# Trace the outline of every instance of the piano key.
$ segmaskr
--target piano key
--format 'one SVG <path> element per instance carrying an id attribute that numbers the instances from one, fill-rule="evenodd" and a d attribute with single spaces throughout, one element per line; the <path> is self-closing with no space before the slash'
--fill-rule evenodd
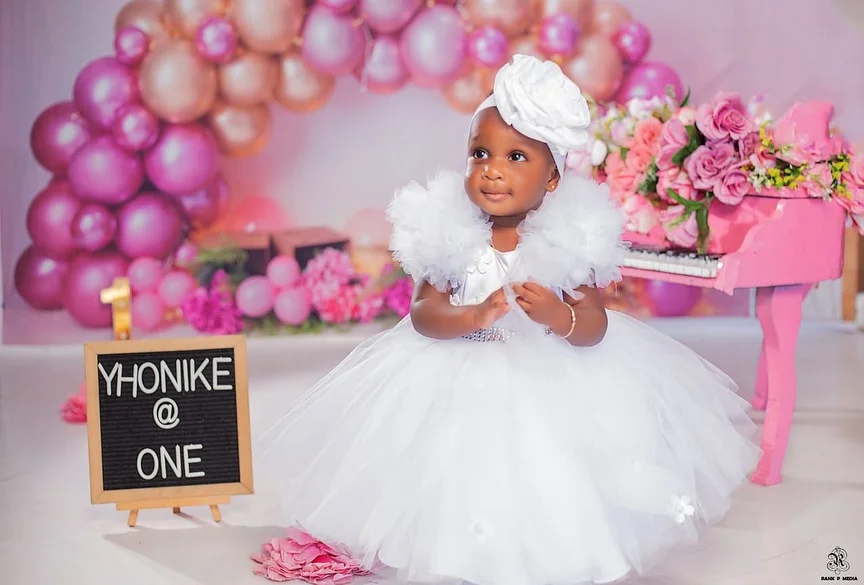
<path id="1" fill-rule="evenodd" d="M 721 265 L 721 257 L 713 255 L 700 255 L 690 252 L 666 251 L 657 251 L 649 249 L 630 248 L 625 254 L 624 266 L 644 270 L 704 278 L 715 278 Z"/>

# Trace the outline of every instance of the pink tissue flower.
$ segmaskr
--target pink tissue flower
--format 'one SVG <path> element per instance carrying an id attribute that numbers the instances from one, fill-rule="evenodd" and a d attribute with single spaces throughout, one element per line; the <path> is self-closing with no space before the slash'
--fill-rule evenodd
<path id="1" fill-rule="evenodd" d="M 750 118 L 744 105 L 737 94 L 720 92 L 715 97 L 711 104 L 704 104 L 697 109 L 696 126 L 710 140 L 717 140 L 729 138 L 737 141 L 747 134 L 758 130 L 755 122 Z"/>
<path id="2" fill-rule="evenodd" d="M 370 571 L 362 568 L 359 560 L 351 557 L 349 554 L 316 539 L 304 531 L 293 527 L 288 529 L 286 537 L 273 539 L 264 545 L 261 555 L 252 556 L 252 560 L 260 565 L 254 569 L 254 573 L 277 583 L 301 579 L 314 585 L 349 585 L 355 576 L 369 575 Z"/>
<path id="3" fill-rule="evenodd" d="M 65 422 L 81 424 L 87 422 L 86 403 L 86 387 L 84 383 L 81 383 L 78 394 L 70 396 L 62 408 L 62 417 Z"/>
<path id="4" fill-rule="evenodd" d="M 713 189 L 727 169 L 734 165 L 738 160 L 732 142 L 727 140 L 708 143 L 700 147 L 689 156 L 685 163 L 685 168 L 690 176 L 694 186 L 698 189 L 708 191 Z"/>
<path id="5" fill-rule="evenodd" d="M 839 136 L 832 136 L 830 130 L 830 122 L 833 116 L 833 105 L 827 102 L 814 101 L 806 103 L 796 103 L 775 123 L 773 135 L 775 144 L 779 151 L 777 157 L 797 166 L 828 160 L 843 150 L 843 139 Z"/>
<path id="6" fill-rule="evenodd" d="M 674 205 L 660 212 L 659 219 L 662 224 L 668 240 L 674 244 L 686 248 L 691 248 L 695 246 L 698 238 L 698 225 L 696 219 L 695 213 L 691 213 L 687 219 L 681 220 L 686 210 L 682 205 Z"/>

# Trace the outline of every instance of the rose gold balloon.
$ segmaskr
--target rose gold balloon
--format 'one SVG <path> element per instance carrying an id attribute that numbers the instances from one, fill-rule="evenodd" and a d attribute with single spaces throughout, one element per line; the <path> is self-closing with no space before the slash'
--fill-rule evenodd
<path id="1" fill-rule="evenodd" d="M 250 156 L 259 152 L 263 149 L 269 139 L 271 124 L 271 118 L 269 108 L 266 104 L 262 104 L 245 107 L 240 107 L 223 103 L 217 103 L 211 111 L 210 118 L 210 125 L 214 132 L 222 152 L 231 156 Z"/>
<path id="2" fill-rule="evenodd" d="M 299 35 L 305 11 L 305 0 L 235 0 L 232 11 L 235 24 L 242 40 L 249 49 L 264 53 L 282 53 L 290 47 L 294 39 Z"/>
<path id="3" fill-rule="evenodd" d="M 278 77 L 278 61 L 274 57 L 249 51 L 229 63 L 219 68 L 218 76 L 221 95 L 228 102 L 234 105 L 241 106 L 252 105 L 268 101 L 272 98 L 275 84 Z"/>
<path id="4" fill-rule="evenodd" d="M 481 69 L 476 69 L 442 89 L 442 94 L 446 102 L 456 111 L 468 114 L 473 113 L 483 100 L 487 98 L 492 91 L 494 79 L 493 74 Z"/>
<path id="5" fill-rule="evenodd" d="M 228 6 L 228 0 L 165 0 L 165 12 L 176 30 L 188 38 L 194 38 L 198 28 L 207 17 L 224 14 Z"/>
<path id="6" fill-rule="evenodd" d="M 541 13 L 542 16 L 549 16 L 560 13 L 565 13 L 574 17 L 579 24 L 583 32 L 587 32 L 592 22 L 595 3 L 595 0 L 539 0 Z"/>
<path id="7" fill-rule="evenodd" d="M 611 38 L 616 34 L 621 25 L 625 22 L 632 20 L 632 15 L 629 10 L 614 0 L 598 0 L 594 12 L 592 32 L 606 37 Z"/>
<path id="8" fill-rule="evenodd" d="M 319 109 L 324 106 L 332 95 L 335 85 L 335 78 L 317 72 L 309 67 L 303 60 L 299 53 L 289 52 L 281 57 L 279 65 L 279 76 L 275 89 L 275 98 L 285 108 L 295 112 L 308 113 Z"/>
<path id="9" fill-rule="evenodd" d="M 623 76 L 623 64 L 619 53 L 611 41 L 604 37 L 596 35 L 584 37 L 580 44 L 578 53 L 571 59 L 563 64 L 562 69 L 580 88 L 583 92 L 597 101 L 607 101 L 615 94 L 619 87 Z"/>
<path id="10" fill-rule="evenodd" d="M 463 9 L 467 21 L 476 26 L 492 26 L 499 29 L 509 36 L 514 36 L 527 30 L 534 22 L 536 15 L 534 0 L 464 0 Z"/>
<path id="11" fill-rule="evenodd" d="M 162 2 L 157 0 L 133 0 L 125 5 L 119 12 L 115 20 L 115 32 L 127 26 L 133 26 L 143 31 L 150 38 L 153 45 L 169 40 L 170 36 L 164 21 L 164 14 L 162 8 Z"/>
<path id="12" fill-rule="evenodd" d="M 521 37 L 511 42 L 510 47 L 510 53 L 514 55 L 519 54 L 532 56 L 542 60 L 546 58 L 538 48 L 536 39 L 529 35 Z"/>
<path id="13" fill-rule="evenodd" d="M 198 55 L 196 47 L 191 41 L 173 40 L 153 49 L 143 61 L 139 74 L 139 85 L 142 99 L 149 108 L 161 118 L 173 123 L 180 123 L 192 121 L 200 117 L 210 110 L 215 101 L 217 93 L 217 78 L 215 70 Z"/>

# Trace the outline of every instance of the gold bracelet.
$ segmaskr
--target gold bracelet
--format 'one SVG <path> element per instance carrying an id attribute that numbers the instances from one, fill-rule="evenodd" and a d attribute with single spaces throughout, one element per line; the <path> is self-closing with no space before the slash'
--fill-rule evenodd
<path id="1" fill-rule="evenodd" d="M 574 333 L 576 325 L 576 312 L 574 307 L 568 303 L 563 303 L 567 306 L 570 312 L 571 321 L 570 328 L 567 334 L 561 337 L 563 339 L 567 339 Z"/>

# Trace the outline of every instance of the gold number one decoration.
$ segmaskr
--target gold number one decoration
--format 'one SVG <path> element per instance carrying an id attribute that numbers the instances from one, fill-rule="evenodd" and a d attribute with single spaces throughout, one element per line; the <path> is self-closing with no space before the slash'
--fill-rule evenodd
<path id="1" fill-rule="evenodd" d="M 131 299 L 131 290 L 128 278 L 121 277 L 115 279 L 111 287 L 104 289 L 100 291 L 100 301 L 104 304 L 111 304 L 112 318 L 114 337 L 115 340 L 127 340 L 131 338 L 131 311 L 130 307 Z"/>

